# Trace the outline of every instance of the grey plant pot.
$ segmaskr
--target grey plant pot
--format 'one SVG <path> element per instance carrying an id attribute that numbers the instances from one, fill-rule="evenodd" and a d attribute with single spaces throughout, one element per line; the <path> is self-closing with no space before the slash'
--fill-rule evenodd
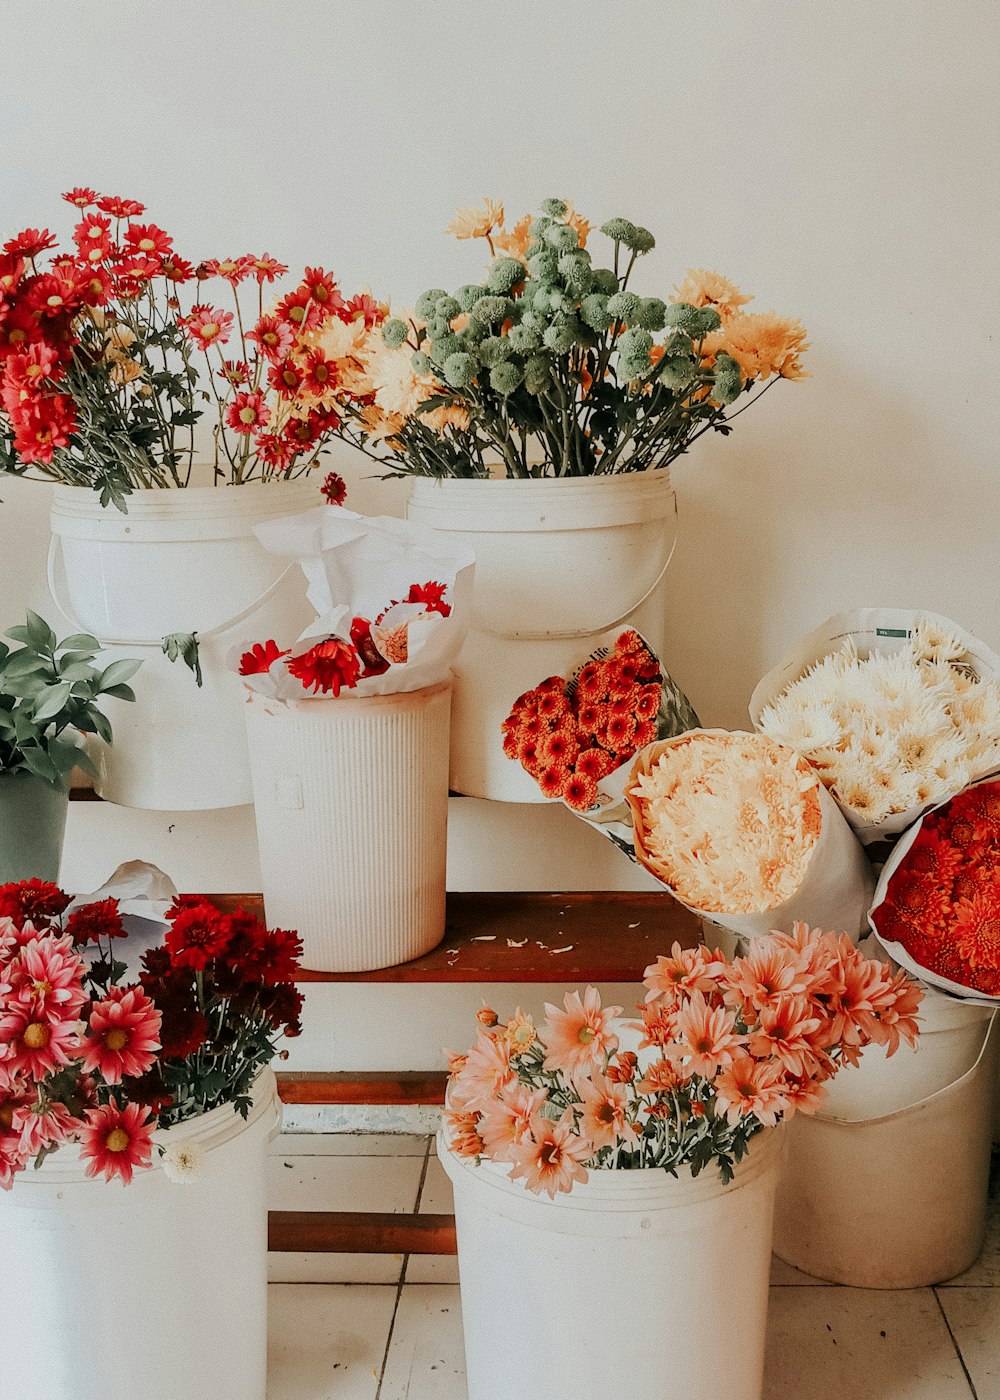
<path id="1" fill-rule="evenodd" d="M 58 882 L 69 800 L 68 788 L 56 789 L 30 774 L 18 772 L 0 774 L 0 883 L 17 882 L 33 878 Z"/>

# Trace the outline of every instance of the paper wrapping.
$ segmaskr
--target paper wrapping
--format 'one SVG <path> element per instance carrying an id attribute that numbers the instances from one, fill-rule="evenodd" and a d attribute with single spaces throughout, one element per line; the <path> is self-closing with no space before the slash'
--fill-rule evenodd
<path id="1" fill-rule="evenodd" d="M 817 779 L 822 822 L 819 838 L 810 855 L 803 880 L 792 898 L 762 913 L 735 914 L 691 908 L 692 913 L 743 938 L 753 938 L 775 931 L 788 932 L 796 920 L 830 931 L 844 931 L 856 938 L 866 926 L 875 884 L 875 874 L 863 848 L 831 796 Z M 639 802 L 632 797 L 630 789 L 639 776 L 648 774 L 663 752 L 679 741 L 675 738 L 648 746 L 634 758 L 623 795 L 631 813 L 635 859 L 656 877 L 647 853 L 646 832 Z M 716 729 L 692 732 L 717 736 L 728 732 Z"/>
<path id="2" fill-rule="evenodd" d="M 86 905 L 111 898 L 119 899 L 119 912 L 127 936 L 113 941 L 114 958 L 127 965 L 127 976 L 133 980 L 138 979 L 143 953 L 160 944 L 168 925 L 166 914 L 178 893 L 173 881 L 155 865 L 139 860 L 122 863 L 101 887 L 89 894 L 76 896 L 67 908 L 67 913 Z"/>
<path id="3" fill-rule="evenodd" d="M 924 811 L 920 817 L 900 838 L 894 846 L 879 875 L 868 916 L 868 924 L 872 934 L 891 959 L 917 980 L 932 987 L 954 999 L 974 1005 L 992 1008 L 1000 1007 L 1000 996 L 992 996 L 936 974 L 916 961 L 902 945 L 881 935 L 870 915 L 885 901 L 890 881 L 914 843 L 927 816 L 952 800 L 954 794 Z M 987 782 L 996 781 L 997 775 L 993 773 L 968 786 L 972 788 Z"/>
<path id="4" fill-rule="evenodd" d="M 257 537 L 268 552 L 297 563 L 308 580 L 307 595 L 318 617 L 290 647 L 293 657 L 306 652 L 318 641 L 334 636 L 347 642 L 353 617 L 362 616 L 374 622 L 395 598 L 405 598 L 411 585 L 432 580 L 446 585 L 450 616 L 431 615 L 409 622 L 407 662 L 391 664 L 382 675 L 365 678 L 344 694 L 354 698 L 412 691 L 446 680 L 466 637 L 471 611 L 475 561 L 472 551 L 456 538 L 392 516 L 366 517 L 347 510 L 324 505 L 295 516 L 279 517 L 254 526 Z M 331 699 L 325 695 L 307 696 L 300 681 L 288 676 L 279 661 L 267 673 L 242 677 L 248 688 L 275 700 L 319 703 Z M 400 603 L 391 610 L 387 623 L 409 621 L 422 611 L 419 605 Z M 230 651 L 230 662 L 235 668 L 241 654 L 262 637 L 248 638 Z M 288 640 L 275 638 L 283 650 Z"/>
<path id="5" fill-rule="evenodd" d="M 754 728 L 759 728 L 760 714 L 812 666 L 841 649 L 846 642 L 853 641 L 861 658 L 874 653 L 895 654 L 906 646 L 913 625 L 921 618 L 925 618 L 957 634 L 966 644 L 967 656 L 963 662 L 978 678 L 1000 679 L 1000 658 L 981 641 L 943 616 L 925 610 L 876 608 L 866 608 L 836 614 L 799 641 L 779 664 L 761 679 L 750 698 L 749 712 Z M 895 836 L 906 829 L 931 808 L 917 806 L 887 817 L 877 823 L 867 823 L 845 805 L 837 804 L 864 845 Z"/>

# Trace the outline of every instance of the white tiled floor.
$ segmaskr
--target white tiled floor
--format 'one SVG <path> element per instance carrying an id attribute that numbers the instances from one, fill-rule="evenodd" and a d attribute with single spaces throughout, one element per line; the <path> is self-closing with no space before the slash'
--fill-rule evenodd
<path id="1" fill-rule="evenodd" d="M 855 1290 L 823 1284 L 775 1260 L 773 1268 L 764 1400 L 1000 1400 L 1000 1179 L 994 1181 L 989 1234 L 982 1257 L 965 1275 L 940 1288 L 893 1292 Z M 466 1400 L 460 1302 L 455 1261 L 451 1258 L 352 1256 L 272 1256 L 271 1316 L 269 1400 Z M 446 1212 L 451 1210 L 450 1186 L 427 1137 L 288 1135 L 274 1145 L 272 1205 L 280 1209 L 336 1209 Z"/>

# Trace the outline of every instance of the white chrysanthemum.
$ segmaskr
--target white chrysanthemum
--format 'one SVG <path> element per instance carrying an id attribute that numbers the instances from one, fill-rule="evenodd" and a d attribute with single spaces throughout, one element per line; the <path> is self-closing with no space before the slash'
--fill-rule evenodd
<path id="1" fill-rule="evenodd" d="M 796 706 L 782 697 L 774 706 L 770 706 L 762 713 L 759 727 L 764 734 L 776 742 L 785 744 L 801 754 L 810 754 L 816 750 L 834 747 L 840 742 L 842 736 L 840 727 L 830 712 L 829 708 L 815 702 Z"/>
<path id="2" fill-rule="evenodd" d="M 905 651 L 893 654 L 873 654 L 860 664 L 854 673 L 862 687 L 869 686 L 873 695 L 888 701 L 902 701 L 920 696 L 922 692 L 921 678 L 912 658 Z"/>
<path id="3" fill-rule="evenodd" d="M 839 776 L 833 793 L 841 803 L 849 808 L 856 817 L 868 824 L 874 824 L 884 819 L 891 812 L 891 805 L 883 789 L 873 781 L 871 775 L 863 773 L 850 774 L 841 778 Z"/>
<path id="4" fill-rule="evenodd" d="M 928 618 L 921 617 L 911 631 L 910 649 L 918 659 L 933 662 L 952 662 L 962 660 L 967 654 L 967 646 L 958 634 L 942 627 Z"/>
<path id="5" fill-rule="evenodd" d="M 191 1185 L 201 1176 L 205 1155 L 204 1150 L 198 1142 L 190 1139 L 170 1144 L 162 1152 L 162 1168 L 168 1180 L 177 1185 Z"/>
<path id="6" fill-rule="evenodd" d="M 903 766 L 909 773 L 925 773 L 941 764 L 954 763 L 962 756 L 966 748 L 961 735 L 951 723 L 932 729 L 917 725 L 903 725 L 897 730 L 893 744 Z"/>
<path id="7" fill-rule="evenodd" d="M 964 691 L 950 707 L 953 716 L 959 724 L 972 730 L 989 732 L 993 734 L 1000 734 L 1000 687 L 993 680 L 984 680 Z"/>

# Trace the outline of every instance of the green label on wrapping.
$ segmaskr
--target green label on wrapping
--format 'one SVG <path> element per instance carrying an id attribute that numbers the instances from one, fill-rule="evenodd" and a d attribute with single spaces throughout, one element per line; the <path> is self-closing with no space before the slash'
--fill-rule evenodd
<path id="1" fill-rule="evenodd" d="M 910 635 L 909 629 L 876 628 L 876 635 L 880 637 L 907 639 Z"/>

